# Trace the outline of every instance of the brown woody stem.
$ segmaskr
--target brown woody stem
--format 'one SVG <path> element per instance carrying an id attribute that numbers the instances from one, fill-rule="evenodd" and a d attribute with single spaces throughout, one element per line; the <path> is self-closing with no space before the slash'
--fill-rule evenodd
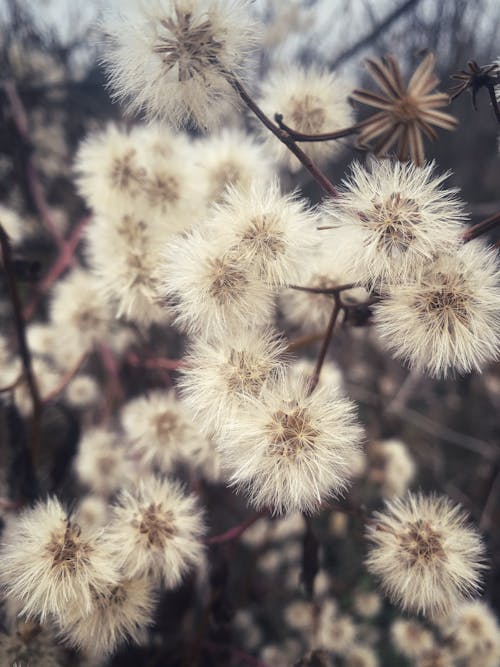
<path id="1" fill-rule="evenodd" d="M 500 212 L 497 212 L 484 220 L 469 228 L 462 234 L 462 238 L 464 242 L 468 242 L 478 237 L 483 234 L 488 232 L 500 225 Z"/>
<path id="2" fill-rule="evenodd" d="M 334 305 L 326 332 L 324 337 L 323 342 L 318 358 L 315 369 L 309 383 L 309 395 L 313 392 L 319 381 L 320 375 L 326 356 L 333 334 L 335 324 L 342 308 L 341 300 L 339 294 L 335 292 L 334 297 Z"/>
<path id="3" fill-rule="evenodd" d="M 229 76 L 229 82 L 238 94 L 242 100 L 270 132 L 280 140 L 295 156 L 311 174 L 316 181 L 330 196 L 335 198 L 338 194 L 336 189 L 328 178 L 311 159 L 308 155 L 301 150 L 296 144 L 293 138 L 286 130 L 282 129 L 269 118 L 256 103 L 238 80 L 232 76 Z"/>
<path id="4" fill-rule="evenodd" d="M 276 113 L 274 118 L 279 127 L 286 132 L 295 142 L 318 142 L 336 140 L 358 133 L 359 129 L 356 125 L 350 127 L 327 133 L 322 133 L 313 135 L 300 132 L 290 127 L 283 122 L 283 115 Z"/>
<path id="5" fill-rule="evenodd" d="M 33 406 L 33 411 L 30 436 L 30 441 L 32 456 L 36 456 L 39 448 L 41 425 L 41 419 L 43 406 L 35 376 L 32 367 L 31 354 L 27 342 L 26 334 L 21 302 L 17 288 L 13 269 L 11 248 L 8 236 L 0 223 L 0 243 L 2 254 L 2 263 L 6 281 L 7 289 L 13 312 L 16 336 L 24 373 Z"/>

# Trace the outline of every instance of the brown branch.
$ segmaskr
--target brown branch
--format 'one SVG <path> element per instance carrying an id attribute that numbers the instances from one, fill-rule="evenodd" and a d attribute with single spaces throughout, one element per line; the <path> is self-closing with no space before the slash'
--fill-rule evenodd
<path id="1" fill-rule="evenodd" d="M 78 360 L 73 367 L 68 370 L 62 377 L 58 385 L 50 392 L 44 396 L 42 400 L 44 404 L 48 403 L 58 396 L 66 387 L 72 380 L 76 375 L 86 360 L 88 356 L 88 352 L 85 352 Z"/>
<path id="2" fill-rule="evenodd" d="M 291 289 L 313 293 L 318 294 L 328 295 L 332 295 L 338 294 L 343 291 L 350 290 L 356 288 L 356 284 L 345 284 L 343 285 L 337 286 L 330 288 L 318 288 L 305 286 L 289 285 L 287 286 Z"/>
<path id="3" fill-rule="evenodd" d="M 267 511 L 261 511 L 236 526 L 221 534 L 211 537 L 205 539 L 205 544 L 209 545 L 216 544 L 222 544 L 237 539 L 251 526 L 257 521 L 266 515 Z"/>
<path id="4" fill-rule="evenodd" d="M 323 340 L 324 336 L 324 331 L 319 333 L 306 334 L 296 338 L 289 341 L 286 350 L 288 352 L 294 352 L 302 349 L 312 344 Z"/>
<path id="5" fill-rule="evenodd" d="M 27 341 L 25 327 L 25 322 L 23 318 L 21 301 L 18 292 L 13 269 L 11 248 L 8 236 L 0 223 L 0 244 L 2 252 L 2 263 L 8 292 L 13 312 L 16 336 L 24 372 L 33 407 L 33 412 L 31 424 L 30 441 L 32 456 L 36 456 L 39 448 L 42 411 L 43 407 L 36 379 L 33 371 L 31 355 Z"/>
<path id="6" fill-rule="evenodd" d="M 54 263 L 46 275 L 37 287 L 35 296 L 24 309 L 24 316 L 27 320 L 31 317 L 39 304 L 42 296 L 47 293 L 54 283 L 73 261 L 75 252 L 82 237 L 84 229 L 90 218 L 85 216 L 72 228 L 69 238 L 63 242 L 59 249 L 59 253 Z"/>
<path id="7" fill-rule="evenodd" d="M 465 243 L 470 241 L 478 237 L 483 234 L 488 232 L 500 225 L 500 212 L 496 212 L 484 220 L 470 227 L 462 233 L 462 238 Z"/>
<path id="8" fill-rule="evenodd" d="M 318 142 L 336 140 L 353 135 L 358 133 L 359 129 L 357 125 L 327 133 L 322 133 L 313 135 L 300 132 L 290 127 L 284 123 L 282 114 L 276 113 L 274 118 L 279 127 L 283 130 L 296 142 Z"/>
<path id="9" fill-rule="evenodd" d="M 336 321 L 340 313 L 342 306 L 339 294 L 335 292 L 334 297 L 334 304 L 332 312 L 323 342 L 313 374 L 310 380 L 308 391 L 310 395 L 316 387 L 319 381 L 320 375 L 332 337 Z"/>
<path id="10" fill-rule="evenodd" d="M 184 360 L 180 359 L 172 359 L 159 357 L 153 358 L 153 357 L 142 359 L 135 353 L 129 353 L 126 358 L 127 362 L 131 365 L 137 367 L 142 367 L 150 369 L 172 370 L 176 370 L 184 366 L 185 364 Z"/>
<path id="11" fill-rule="evenodd" d="M 52 217 L 49 205 L 46 199 L 39 175 L 34 164 L 31 154 L 27 157 L 25 167 L 27 180 L 30 193 L 34 204 L 42 223 L 54 240 L 58 247 L 63 246 L 63 240 L 59 231 Z M 31 153 L 33 148 L 33 144 L 30 136 L 28 119 L 25 108 L 19 95 L 15 84 L 11 79 L 3 83 L 5 92 L 10 108 L 13 120 L 20 138 Z"/>
<path id="12" fill-rule="evenodd" d="M 298 147 L 287 131 L 282 129 L 274 123 L 270 119 L 255 102 L 240 82 L 233 75 L 228 75 L 228 80 L 242 100 L 270 132 L 280 140 L 295 156 L 310 173 L 319 185 L 332 197 L 336 197 L 338 193 L 334 186 L 328 178 L 311 159 L 311 158 Z"/>

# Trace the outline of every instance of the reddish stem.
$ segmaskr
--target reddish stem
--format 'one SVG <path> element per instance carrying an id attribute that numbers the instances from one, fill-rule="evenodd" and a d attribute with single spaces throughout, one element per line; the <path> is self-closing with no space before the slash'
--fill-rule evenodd
<path id="1" fill-rule="evenodd" d="M 359 129 L 356 125 L 346 128 L 328 133 L 314 134 L 308 134 L 297 131 L 287 125 L 283 121 L 283 114 L 275 114 L 274 118 L 281 129 L 286 131 L 295 142 L 318 142 L 335 140 L 349 136 L 358 133 Z"/>
<path id="2" fill-rule="evenodd" d="M 216 544 L 222 544 L 237 539 L 252 525 L 267 513 L 263 511 L 256 514 L 225 532 L 221 534 L 211 537 L 205 539 L 205 544 L 209 545 Z"/>
<path id="3" fill-rule="evenodd" d="M 58 229 L 52 217 L 48 203 L 42 186 L 40 177 L 30 154 L 27 158 L 26 163 L 26 174 L 29 190 L 38 213 L 43 225 L 48 231 L 60 249 L 64 242 Z M 3 85 L 17 131 L 20 137 L 30 151 L 33 147 L 33 143 L 30 135 L 28 118 L 24 106 L 16 88 L 15 83 L 11 80 L 7 80 Z"/>
<path id="4" fill-rule="evenodd" d="M 462 236 L 463 242 L 468 242 L 480 236 L 481 235 L 490 231 L 500 224 L 500 212 L 497 212 L 484 220 L 470 227 L 463 232 Z"/>
<path id="5" fill-rule="evenodd" d="M 150 369 L 172 370 L 176 370 L 184 366 L 185 362 L 181 359 L 172 359 L 159 357 L 153 358 L 153 357 L 141 359 L 137 354 L 131 352 L 128 354 L 126 359 L 129 364 L 136 367 L 142 367 Z"/>
<path id="6" fill-rule="evenodd" d="M 38 285 L 36 295 L 24 309 L 24 315 L 25 319 L 29 319 L 33 314 L 39 303 L 42 296 L 47 293 L 54 283 L 73 261 L 75 252 L 82 237 L 84 229 L 90 218 L 85 216 L 74 226 L 68 239 L 62 243 L 59 249 L 59 253 L 55 261 L 43 279 Z"/>
<path id="7" fill-rule="evenodd" d="M 278 138 L 297 158 L 310 173 L 316 181 L 330 196 L 335 198 L 338 194 L 336 189 L 328 178 L 302 149 L 297 146 L 293 138 L 286 130 L 282 129 L 271 120 L 256 103 L 238 80 L 230 76 L 229 81 L 242 100 L 271 133 Z"/>
<path id="8" fill-rule="evenodd" d="M 45 396 L 44 396 L 42 400 L 44 404 L 48 403 L 58 396 L 66 387 L 72 380 L 76 375 L 84 363 L 88 356 L 88 354 L 86 351 L 80 358 L 75 365 L 66 372 L 61 379 L 60 383 L 50 392 Z"/>
<path id="9" fill-rule="evenodd" d="M 324 337 L 323 342 L 318 358 L 315 369 L 309 383 L 309 395 L 313 392 L 319 381 L 320 375 L 333 334 L 335 324 L 342 308 L 342 304 L 338 292 L 333 294 L 334 304 L 332 312 L 326 332 Z"/>

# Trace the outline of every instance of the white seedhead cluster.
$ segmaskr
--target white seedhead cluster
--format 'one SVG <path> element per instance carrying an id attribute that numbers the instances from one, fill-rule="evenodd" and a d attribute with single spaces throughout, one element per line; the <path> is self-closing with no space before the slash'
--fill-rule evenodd
<path id="1" fill-rule="evenodd" d="M 396 59 L 369 60 L 369 70 L 383 94 L 357 90 L 354 97 L 379 111 L 357 125 L 349 96 L 355 86 L 324 65 L 262 63 L 261 84 L 253 57 L 260 36 L 270 45 L 274 27 L 257 24 L 258 10 L 250 0 L 126 0 L 104 16 L 103 59 L 113 95 L 149 123 L 113 124 L 91 132 L 76 152 L 74 181 L 91 212 L 85 227 L 81 263 L 74 253 L 50 293 L 46 320 L 25 327 L 33 378 L 26 378 L 26 354 L 14 355 L 6 338 L 0 337 L 1 384 L 18 412 L 40 427 L 40 412 L 56 397 L 81 420 L 81 432 L 71 471 L 78 489 L 64 504 L 53 493 L 7 518 L 0 551 L 0 579 L 11 625 L 0 648 L 24 661 L 24 647 L 31 645 L 30 664 L 59 665 L 54 636 L 93 660 L 104 660 L 125 642 L 148 643 L 160 599 L 195 572 L 200 580 L 191 588 L 204 599 L 201 626 L 207 625 L 225 585 L 211 582 L 205 546 L 238 539 L 260 557 L 255 569 L 263 579 L 275 576 L 293 601 L 283 606 L 284 624 L 296 638 L 280 646 L 265 641 L 252 613 L 237 613 L 234 626 L 269 665 L 322 663 L 297 661 L 300 647 L 336 656 L 348 667 L 378 667 L 374 620 L 382 614 L 384 602 L 365 576 L 355 583 L 349 604 L 341 581 L 321 567 L 310 515 L 329 512 L 323 531 L 339 554 L 349 541 L 348 522 L 366 523 L 367 568 L 394 604 L 426 620 L 395 618 L 390 631 L 393 648 L 417 666 L 497 667 L 500 654 L 500 630 L 487 604 L 469 599 L 480 591 L 486 548 L 462 509 L 445 496 L 408 492 L 418 475 L 419 453 L 396 433 L 389 436 L 362 422 L 348 389 L 361 376 L 355 359 L 327 359 L 331 336 L 362 342 L 356 326 L 373 325 L 371 342 L 420 374 L 440 378 L 480 371 L 500 356 L 500 271 L 497 248 L 491 248 L 466 226 L 466 208 L 457 190 L 444 185 L 453 175 L 424 160 L 422 134 L 436 139 L 434 126 L 453 130 L 456 119 L 438 110 L 449 98 L 435 90 L 434 58 L 427 55 L 405 89 Z M 259 514 L 228 532 L 208 539 L 206 526 L 220 523 L 212 514 L 214 498 L 252 506 Z M 324 173 L 333 159 L 347 156 L 350 135 L 374 145 L 375 156 L 353 162 L 338 188 Z M 23 222 L 0 208 L 0 220 L 16 244 L 23 238 Z M 309 201 L 306 169 L 325 193 L 321 202 Z M 194 650 L 216 650 L 201 630 Z M 369 519 L 366 508 L 384 500 L 386 505 Z M 314 360 L 297 353 L 319 343 Z M 298 598 L 299 576 L 311 599 Z M 286 21 L 302 16 L 295 1 Z M 19 627 L 33 623 L 36 634 Z"/>

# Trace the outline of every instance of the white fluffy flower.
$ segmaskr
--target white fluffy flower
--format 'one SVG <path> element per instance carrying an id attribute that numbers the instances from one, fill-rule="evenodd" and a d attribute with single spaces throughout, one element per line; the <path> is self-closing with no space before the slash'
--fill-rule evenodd
<path id="1" fill-rule="evenodd" d="M 434 638 L 432 632 L 426 628 L 417 621 L 400 618 L 395 621 L 391 627 L 391 639 L 394 646 L 398 652 L 411 659 L 414 659 L 425 653 L 430 651 L 434 646 Z"/>
<path id="2" fill-rule="evenodd" d="M 93 604 L 91 613 L 82 616 L 78 609 L 69 606 L 60 622 L 61 628 L 60 634 L 68 643 L 92 656 L 102 656 L 114 652 L 119 645 L 131 640 L 137 643 L 146 627 L 152 623 L 155 604 L 155 599 L 152 582 L 145 577 L 136 579 L 122 581 L 101 594 L 94 594 L 92 600 Z"/>
<path id="3" fill-rule="evenodd" d="M 145 463 L 156 463 L 162 472 L 171 472 L 176 463 L 183 460 L 187 460 L 201 448 L 205 439 L 197 430 L 189 419 L 181 403 L 172 392 L 157 390 L 133 399 L 124 405 L 121 412 L 121 422 L 127 438 L 131 445 L 133 451 L 137 452 Z"/>
<path id="4" fill-rule="evenodd" d="M 409 485 L 415 476 L 416 470 L 415 462 L 411 456 L 405 443 L 396 439 L 374 442 L 368 450 L 368 479 L 380 485 L 383 496 L 387 498 L 403 495 L 408 489 Z"/>
<path id="5" fill-rule="evenodd" d="M 6 595 L 18 601 L 23 615 L 40 618 L 42 624 L 50 614 L 59 617 L 63 616 L 68 605 L 74 605 L 84 615 L 92 610 L 92 594 L 105 592 L 118 581 L 117 565 L 108 540 L 104 541 L 101 533 L 80 526 L 71 519 L 56 499 L 50 499 L 44 503 L 39 503 L 35 508 L 27 510 L 9 525 L 3 537 L 0 555 L 0 577 Z"/>
<path id="6" fill-rule="evenodd" d="M 146 576 L 162 579 L 167 587 L 173 587 L 179 584 L 185 574 L 191 569 L 202 562 L 203 548 L 200 540 L 204 529 L 201 513 L 197 507 L 194 496 L 184 494 L 179 484 L 172 481 L 151 477 L 142 479 L 133 492 L 125 490 L 120 494 L 117 504 L 113 509 L 113 519 L 107 530 L 108 539 L 115 549 L 115 561 L 127 578 Z"/>
<path id="7" fill-rule="evenodd" d="M 164 120 L 174 125 L 194 124 L 202 128 L 216 125 L 235 101 L 235 94 L 228 80 L 231 75 L 240 75 L 255 41 L 255 31 L 250 17 L 248 0 L 129 0 L 120 4 L 120 11 L 109 15 L 104 26 L 107 42 L 104 58 L 110 77 L 110 85 L 116 97 L 125 102 L 132 112 L 144 111 L 148 117 Z"/>
<path id="8" fill-rule="evenodd" d="M 131 461 L 126 459 L 126 450 L 118 441 L 117 435 L 112 431 L 102 428 L 93 428 L 84 433 L 79 445 L 79 449 L 75 461 L 75 470 L 80 480 L 95 492 L 104 495 L 111 495 L 120 488 L 130 482 L 133 477 L 133 467 Z"/>
<path id="9" fill-rule="evenodd" d="M 333 73 L 317 66 L 302 67 L 297 66 L 272 70 L 262 85 L 258 102 L 266 114 L 272 119 L 276 113 L 282 114 L 284 123 L 296 131 L 307 134 L 315 134 L 328 133 L 349 127 L 352 123 L 352 109 L 348 101 L 348 96 L 352 89 L 346 82 Z M 286 167 L 293 171 L 300 169 L 301 165 L 297 158 L 263 126 L 259 125 L 259 130 L 271 155 L 275 155 L 276 159 Z M 340 152 L 342 145 L 339 140 L 307 143 L 307 154 L 317 163 L 325 163 Z"/>
<path id="10" fill-rule="evenodd" d="M 232 484 L 248 492 L 251 503 L 258 508 L 266 507 L 276 513 L 295 511 L 313 512 L 322 502 L 345 491 L 350 480 L 353 463 L 357 456 L 363 429 L 355 421 L 353 404 L 342 396 L 334 386 L 319 386 L 312 394 L 308 393 L 309 384 L 306 379 L 291 377 L 264 388 L 258 399 L 247 399 L 247 403 L 239 412 L 222 440 L 221 449 L 232 475 Z"/>
<path id="11" fill-rule="evenodd" d="M 278 376 L 283 370 L 283 357 L 286 347 L 275 334 L 267 330 L 259 332 L 243 330 L 233 337 L 227 337 L 220 341 L 212 342 L 197 340 L 188 352 L 186 359 L 186 366 L 182 369 L 179 384 L 183 399 L 199 426 L 205 433 L 218 432 L 223 425 L 234 417 L 236 410 L 244 405 L 246 397 L 259 395 L 266 382 Z"/>
<path id="12" fill-rule="evenodd" d="M 464 217 L 463 208 L 453 191 L 440 188 L 448 174 L 433 177 L 433 165 L 418 167 L 410 163 L 386 160 L 380 161 L 372 160 L 368 170 L 357 163 L 353 164 L 351 174 L 338 198 L 327 203 L 325 210 L 331 217 L 331 224 L 346 232 L 344 251 L 351 259 L 352 271 L 360 284 L 373 284 L 378 288 L 403 282 L 413 275 L 438 254 L 445 252 L 458 245 Z"/>
<path id="13" fill-rule="evenodd" d="M 461 659 L 467 658 L 480 660 L 484 658 L 484 664 L 497 665 L 500 658 L 500 630 L 497 618 L 486 603 L 477 600 L 465 602 L 459 606 L 447 620 L 446 625 L 446 633 L 451 640 L 454 654 Z M 487 662 L 488 657 L 492 658 L 491 663 Z"/>
<path id="14" fill-rule="evenodd" d="M 299 286 L 317 289 L 328 289 L 357 282 L 352 270 L 352 259 L 350 255 L 350 247 L 346 241 L 347 234 L 343 230 L 333 233 L 322 231 L 320 237 L 320 244 L 315 255 L 313 262 L 308 263 L 307 272 L 301 281 Z M 306 331 L 321 332 L 325 330 L 330 319 L 333 307 L 333 296 L 289 288 L 283 290 L 280 296 L 280 302 L 285 318 L 291 323 Z M 352 305 L 366 300 L 369 296 L 363 287 L 355 287 L 341 292 L 341 296 L 344 303 Z M 337 323 L 341 325 L 341 317 Z"/>
<path id="15" fill-rule="evenodd" d="M 398 603 L 402 608 L 434 617 L 446 614 L 456 605 L 479 588 L 480 574 L 483 568 L 484 548 L 476 531 L 466 523 L 467 516 L 459 506 L 453 505 L 448 498 L 408 494 L 406 498 L 387 501 L 385 511 L 375 513 L 375 519 L 368 528 L 368 538 L 372 542 L 367 560 L 368 569 L 381 580 L 382 586 L 394 602 Z"/>
<path id="16" fill-rule="evenodd" d="M 57 332 L 55 339 L 57 347 L 64 349 L 69 357 L 78 360 L 85 351 L 90 351 L 93 346 L 105 340 L 113 329 L 112 317 L 106 304 L 102 299 L 96 279 L 89 272 L 79 269 L 75 269 L 56 285 L 51 301 L 50 310 L 52 323 Z M 55 350 L 56 354 L 61 355 L 60 350 Z"/>
<path id="17" fill-rule="evenodd" d="M 302 201 L 292 194 L 281 194 L 279 182 L 276 178 L 267 183 L 260 179 L 255 181 L 247 188 L 228 188 L 221 204 L 217 205 L 208 223 L 208 229 L 213 228 L 213 232 L 231 248 L 238 262 L 252 265 L 263 280 L 272 286 L 281 286 L 299 281 L 309 270 L 310 264 L 314 262 L 320 241 L 320 235 L 316 228 L 320 222 L 317 213 L 307 209 Z"/>
<path id="18" fill-rule="evenodd" d="M 162 284 L 161 292 L 164 298 L 172 302 L 177 314 L 175 323 L 188 332 L 200 334 L 207 338 L 212 336 L 219 337 L 231 330 L 246 328 L 251 321 L 254 327 L 264 324 L 269 318 L 274 306 L 271 289 L 260 280 L 251 266 L 242 263 L 240 257 L 230 250 L 227 243 L 215 238 L 209 239 L 207 232 L 194 228 L 190 233 L 171 240 L 167 245 L 163 264 L 160 268 Z"/>
<path id="19" fill-rule="evenodd" d="M 244 190 L 249 187 L 256 174 L 264 180 L 270 180 L 272 176 L 272 162 L 261 144 L 256 143 L 250 135 L 238 129 L 229 129 L 225 128 L 221 133 L 201 138 L 193 145 L 192 149 L 195 156 L 195 164 L 200 168 L 201 186 L 208 202 L 215 202 L 220 201 L 227 187 L 231 186 Z"/>
<path id="20" fill-rule="evenodd" d="M 397 287 L 373 310 L 376 329 L 384 344 L 396 357 L 404 360 L 412 367 L 429 372 L 432 376 L 446 376 L 452 369 L 464 374 L 482 368 L 485 364 L 497 358 L 499 353 L 500 297 L 500 275 L 497 253 L 484 247 L 481 241 L 467 243 L 453 255 L 443 255 L 425 269 L 419 279 Z"/>

